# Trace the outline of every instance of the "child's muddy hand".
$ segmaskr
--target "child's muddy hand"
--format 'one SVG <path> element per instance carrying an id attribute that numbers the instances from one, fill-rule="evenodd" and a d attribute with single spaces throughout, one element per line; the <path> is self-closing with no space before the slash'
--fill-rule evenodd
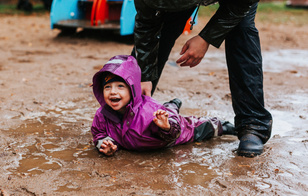
<path id="1" fill-rule="evenodd" d="M 166 131 L 169 131 L 170 129 L 170 125 L 168 119 L 169 115 L 168 112 L 167 112 L 163 110 L 160 109 L 153 113 L 153 116 L 155 116 L 153 120 L 153 121 L 157 126 Z"/>
<path id="2" fill-rule="evenodd" d="M 117 149 L 117 145 L 113 144 L 113 142 L 109 140 L 105 140 L 101 145 L 101 148 L 98 150 L 108 156 L 112 156 L 116 151 Z"/>
<path id="3" fill-rule="evenodd" d="M 157 119 L 158 118 L 162 119 L 167 118 L 168 120 L 169 114 L 168 112 L 164 110 L 159 109 L 153 113 L 153 117 L 154 115 Z"/>

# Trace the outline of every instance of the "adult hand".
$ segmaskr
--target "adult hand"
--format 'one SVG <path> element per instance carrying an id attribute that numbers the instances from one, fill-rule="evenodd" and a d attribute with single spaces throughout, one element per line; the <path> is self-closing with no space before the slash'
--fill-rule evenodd
<path id="1" fill-rule="evenodd" d="M 207 42 L 202 38 L 198 35 L 197 35 L 188 40 L 184 45 L 181 51 L 180 55 L 184 55 L 175 62 L 181 65 L 179 66 L 186 66 L 193 67 L 199 64 L 207 51 L 209 46 L 209 43 Z"/>
<path id="2" fill-rule="evenodd" d="M 143 95 L 150 96 L 151 98 L 152 83 L 151 81 L 147 81 L 145 82 L 141 82 L 141 86 L 142 92 Z"/>
<path id="3" fill-rule="evenodd" d="M 116 151 L 117 149 L 117 145 L 113 144 L 113 142 L 109 140 L 105 140 L 101 145 L 100 149 L 98 150 L 108 156 L 112 156 Z"/>

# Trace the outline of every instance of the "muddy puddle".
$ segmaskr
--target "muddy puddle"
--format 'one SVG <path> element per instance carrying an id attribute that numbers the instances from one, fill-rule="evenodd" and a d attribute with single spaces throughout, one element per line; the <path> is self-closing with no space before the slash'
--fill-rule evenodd
<path id="1" fill-rule="evenodd" d="M 308 154 L 308 104 L 307 100 L 308 88 L 303 81 L 307 81 L 308 69 L 307 51 L 291 50 L 282 50 L 273 52 L 264 53 L 264 60 L 266 101 L 274 119 L 272 138 L 265 146 L 265 151 L 262 155 L 252 159 L 236 156 L 236 150 L 239 142 L 236 136 L 226 136 L 218 137 L 206 142 L 192 143 L 158 151 L 144 152 L 136 152 L 121 150 L 113 157 L 106 157 L 98 153 L 93 145 L 90 130 L 93 116 L 98 106 L 92 95 L 91 88 L 86 84 L 76 84 L 75 88 L 80 90 L 83 98 L 61 100 L 54 103 L 44 102 L 40 103 L 33 101 L 34 106 L 39 105 L 39 110 L 29 108 L 18 113 L 18 108 L 3 116 L 6 121 L 15 120 L 21 124 L 16 127 L 7 126 L 1 130 L 0 140 L 3 152 L 0 153 L 1 163 L 1 183 L 0 188 L 13 195 L 133 195 L 205 195 L 260 195 L 305 195 L 308 191 L 308 164 L 307 160 Z M 181 71 L 170 62 L 164 74 L 178 73 L 177 86 L 170 87 L 173 81 L 160 85 L 154 97 L 162 103 L 176 97 L 182 98 L 183 104 L 180 114 L 200 116 L 206 115 L 218 116 L 233 123 L 233 114 L 227 80 L 225 64 L 223 53 L 209 53 L 206 62 L 217 62 L 214 70 L 205 70 L 201 66 L 191 71 L 191 78 L 187 78 L 186 70 Z M 194 83 L 196 77 L 202 76 L 200 85 L 207 80 L 209 84 L 204 91 L 197 83 L 192 89 L 187 83 Z M 296 61 L 289 60 L 284 56 L 291 53 L 296 57 Z M 287 81 L 283 80 L 285 76 L 292 77 Z M 218 78 L 225 85 L 215 82 Z M 281 76 L 273 78 L 278 72 Z M 168 78 L 163 75 L 162 82 Z M 69 87 L 62 86 L 62 91 Z M 286 92 L 285 86 L 290 86 Z"/>
<path id="2" fill-rule="evenodd" d="M 78 122 L 78 125 L 64 119 L 55 119 L 43 117 L 36 119 L 28 120 L 17 129 L 5 131 L 8 136 L 14 138 L 24 138 L 7 144 L 6 152 L 12 152 L 14 158 L 9 165 L 5 168 L 8 182 L 14 182 L 14 180 L 36 182 L 36 184 L 20 185 L 15 193 L 21 194 L 29 192 L 38 195 L 46 193 L 51 194 L 65 194 L 81 195 L 94 187 L 94 196 L 101 190 L 106 193 L 121 195 L 129 194 L 136 195 L 155 195 L 191 193 L 202 195 L 206 190 L 215 195 L 221 190 L 231 190 L 238 194 L 244 191 L 261 194 L 265 192 L 275 195 L 275 192 L 299 195 L 306 190 L 305 180 L 300 183 L 303 189 L 290 191 L 286 188 L 285 179 L 295 179 L 306 173 L 301 170 L 307 166 L 306 160 L 299 161 L 304 157 L 308 155 L 306 143 L 308 138 L 296 137 L 286 137 L 283 141 L 279 135 L 273 136 L 285 143 L 281 148 L 286 149 L 285 145 L 292 146 L 299 142 L 306 148 L 303 154 L 290 149 L 282 154 L 292 155 L 292 160 L 290 164 L 276 163 L 277 159 L 270 156 L 282 156 L 274 152 L 280 149 L 273 150 L 277 145 L 267 145 L 264 155 L 253 159 L 245 158 L 236 156 L 238 141 L 236 137 L 230 136 L 217 137 L 207 142 L 195 143 L 179 146 L 169 149 L 151 152 L 133 152 L 122 150 L 113 157 L 108 158 L 98 153 L 91 142 L 91 136 L 84 126 L 85 124 L 89 125 L 89 122 Z M 71 112 L 79 108 L 69 108 L 66 112 Z M 51 175 L 51 181 L 46 183 Z M 197 111 L 187 110 L 192 113 Z M 283 135 L 289 135 L 286 131 Z"/>

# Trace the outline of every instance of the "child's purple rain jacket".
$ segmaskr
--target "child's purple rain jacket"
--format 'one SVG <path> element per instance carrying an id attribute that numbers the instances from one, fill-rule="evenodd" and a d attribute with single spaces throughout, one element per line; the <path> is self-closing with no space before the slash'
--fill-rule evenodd
<path id="1" fill-rule="evenodd" d="M 93 80 L 93 91 L 96 98 L 101 106 L 97 111 L 93 120 L 91 130 L 94 143 L 98 149 L 102 142 L 107 139 L 113 141 L 118 147 L 122 147 L 129 150 L 144 150 L 155 149 L 177 145 L 189 142 L 194 140 L 194 128 L 209 120 L 208 118 L 185 117 L 180 116 L 176 107 L 166 107 L 149 96 L 142 95 L 141 90 L 141 71 L 134 57 L 126 55 L 120 55 L 112 58 L 107 62 L 101 70 L 94 75 Z M 127 105 L 125 114 L 122 118 L 105 103 L 103 96 L 103 89 L 102 82 L 107 72 L 110 72 L 123 78 L 129 86 L 131 90 L 132 96 L 131 102 Z M 153 113 L 159 109 L 166 110 L 169 114 L 169 121 L 171 128 L 169 132 L 160 129 L 153 121 Z"/>

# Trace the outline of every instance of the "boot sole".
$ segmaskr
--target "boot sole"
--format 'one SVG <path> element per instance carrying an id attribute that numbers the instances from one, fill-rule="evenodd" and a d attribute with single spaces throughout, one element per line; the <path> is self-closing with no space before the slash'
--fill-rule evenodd
<path id="1" fill-rule="evenodd" d="M 238 155 L 241 156 L 243 156 L 251 158 L 262 154 L 263 151 L 259 152 L 261 151 L 253 151 L 255 152 L 249 151 L 245 151 L 241 150 L 243 151 L 238 151 Z"/>

